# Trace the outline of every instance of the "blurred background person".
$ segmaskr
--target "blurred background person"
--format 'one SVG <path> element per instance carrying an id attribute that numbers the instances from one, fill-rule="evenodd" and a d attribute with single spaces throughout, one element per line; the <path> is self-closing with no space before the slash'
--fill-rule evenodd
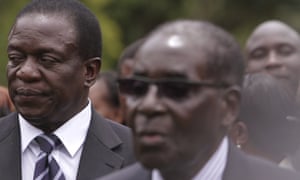
<path id="1" fill-rule="evenodd" d="M 3 86 L 0 86 L 0 117 L 5 116 L 14 111 L 14 106 L 9 96 L 7 88 Z"/>
<path id="2" fill-rule="evenodd" d="M 288 25 L 280 21 L 276 20 L 270 20 L 262 23 L 257 26 L 252 33 L 248 39 L 246 43 L 245 50 L 246 59 L 247 63 L 247 73 L 261 72 L 268 73 L 281 82 L 281 84 L 287 88 L 292 93 L 297 104 L 299 110 L 293 114 L 288 117 L 299 119 L 300 114 L 300 110 L 299 106 L 300 98 L 298 88 L 299 90 L 300 68 L 300 37 L 298 32 L 294 29 Z M 300 149 L 293 155 L 292 160 L 293 166 L 300 172 Z M 300 145 L 300 138 L 298 142 L 296 143 Z M 300 131 L 298 136 L 300 137 Z"/>
<path id="3" fill-rule="evenodd" d="M 119 93 L 117 82 L 117 79 L 127 77 L 131 73 L 130 68 L 134 62 L 134 57 L 136 52 L 145 40 L 142 38 L 135 41 L 125 48 L 121 54 L 119 58 L 118 63 L 117 72 L 112 70 L 104 72 L 102 72 L 98 75 L 96 83 L 92 86 L 89 93 L 89 98 L 90 96 L 92 102 L 98 113 L 102 115 L 107 118 L 125 125 L 126 123 L 125 117 L 126 109 L 124 101 L 124 97 Z"/>
<path id="4" fill-rule="evenodd" d="M 134 61 L 134 57 L 137 51 L 143 43 L 145 40 L 145 38 L 140 38 L 132 43 L 124 49 L 120 56 L 118 60 L 118 65 L 117 70 L 118 78 L 124 78 L 128 77 L 131 73 L 131 66 L 133 66 Z M 123 124 L 128 124 L 128 120 L 126 118 L 126 112 L 127 110 L 125 100 L 125 96 L 120 93 L 119 92 L 119 97 L 120 103 L 123 119 Z"/>
<path id="5" fill-rule="evenodd" d="M 270 20 L 262 23 L 256 27 L 250 36 L 246 43 L 245 49 L 247 65 L 247 73 L 260 72 L 265 72 L 271 75 L 275 78 L 282 82 L 283 85 L 290 89 L 292 93 L 296 95 L 298 87 L 300 76 L 300 37 L 297 31 L 292 28 L 286 24 L 280 21 L 274 20 Z"/>
<path id="6" fill-rule="evenodd" d="M 241 107 L 240 115 L 237 122 L 235 122 L 231 130 L 230 135 L 237 147 L 248 153 L 270 160 L 278 164 L 285 158 L 292 153 L 294 153 L 298 146 L 300 127 L 300 122 L 294 119 L 288 119 L 289 115 L 294 113 L 296 109 L 294 98 L 278 81 L 268 74 L 258 73 L 246 75 L 243 83 Z M 281 165 L 291 169 L 294 169 L 291 163 L 287 158 Z"/>
<path id="7" fill-rule="evenodd" d="M 119 98 L 119 94 L 117 84 L 117 73 L 113 71 L 108 71 L 104 72 L 100 72 L 97 77 L 95 84 L 90 88 L 89 95 L 90 98 L 94 107 L 98 113 L 111 120 L 121 123 L 123 123 L 123 117 Z"/>
<path id="8" fill-rule="evenodd" d="M 129 70 L 132 68 L 129 68 L 133 65 L 134 61 L 134 57 L 137 51 L 141 46 L 144 43 L 145 39 L 146 38 L 140 38 L 132 43 L 123 50 L 118 60 L 118 68 L 117 66 L 118 71 L 118 75 L 120 78 L 124 78 L 129 75 L 130 75 L 131 71 Z"/>

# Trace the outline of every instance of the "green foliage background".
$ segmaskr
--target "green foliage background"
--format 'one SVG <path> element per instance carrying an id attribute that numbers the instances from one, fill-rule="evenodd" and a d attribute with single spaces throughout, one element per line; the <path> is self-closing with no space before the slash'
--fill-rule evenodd
<path id="1" fill-rule="evenodd" d="M 81 0 L 87 6 L 95 13 L 99 20 L 101 25 L 103 36 L 103 63 L 102 70 L 115 69 L 118 58 L 123 48 L 144 35 L 159 24 L 169 20 L 188 18 L 205 20 L 210 21 L 219 25 L 233 34 L 242 45 L 253 29 L 257 25 L 265 20 L 276 19 L 282 20 L 296 29 L 300 29 L 300 0 L 207 0 L 159 0 L 155 1 L 145 0 Z M 18 12 L 30 0 L 0 0 L 0 85 L 6 85 L 6 75 L 5 71 L 7 60 L 6 50 L 7 38 L 10 29 L 14 22 L 14 19 Z"/>

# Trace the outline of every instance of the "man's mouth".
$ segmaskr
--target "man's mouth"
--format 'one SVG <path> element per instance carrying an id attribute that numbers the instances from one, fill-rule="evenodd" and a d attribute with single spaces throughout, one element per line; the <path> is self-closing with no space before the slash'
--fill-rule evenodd
<path id="1" fill-rule="evenodd" d="M 164 143 L 166 136 L 165 134 L 158 132 L 150 131 L 152 132 L 148 131 L 146 132 L 142 132 L 138 133 L 138 137 L 140 142 L 144 145 L 149 146 L 157 146 L 162 144 L 163 143 Z"/>
<path id="2" fill-rule="evenodd" d="M 42 96 L 43 94 L 42 92 L 38 90 L 32 89 L 31 89 L 20 88 L 16 90 L 16 94 L 20 96 Z"/>

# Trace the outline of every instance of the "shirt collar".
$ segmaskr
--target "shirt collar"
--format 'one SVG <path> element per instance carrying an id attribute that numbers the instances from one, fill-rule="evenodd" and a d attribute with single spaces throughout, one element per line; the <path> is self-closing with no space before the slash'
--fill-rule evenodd
<path id="1" fill-rule="evenodd" d="M 204 166 L 192 180 L 208 180 L 206 179 L 213 180 L 221 180 L 223 175 L 224 170 L 226 165 L 228 153 L 229 144 L 228 141 L 228 137 L 224 137 L 221 143 L 216 151 L 209 160 Z M 163 179 L 158 170 L 156 169 L 155 168 L 152 172 L 152 180 L 163 180 Z"/>
<path id="2" fill-rule="evenodd" d="M 280 167 L 292 170 L 296 170 L 295 169 L 292 162 L 291 158 L 288 156 L 286 157 L 278 164 L 279 166 Z"/>
<path id="3" fill-rule="evenodd" d="M 90 123 L 91 119 L 91 103 L 89 99 L 88 105 L 80 112 L 74 116 L 65 123 L 55 131 L 54 132 L 55 135 L 59 137 L 67 151 L 68 151 L 69 155 L 73 157 L 83 144 L 85 140 Z M 35 137 L 41 134 L 43 134 L 43 131 L 33 126 L 25 120 L 25 118 L 20 114 L 18 115 L 19 119 L 21 135 L 21 144 L 22 152 L 24 152 L 28 147 L 32 141 Z"/>

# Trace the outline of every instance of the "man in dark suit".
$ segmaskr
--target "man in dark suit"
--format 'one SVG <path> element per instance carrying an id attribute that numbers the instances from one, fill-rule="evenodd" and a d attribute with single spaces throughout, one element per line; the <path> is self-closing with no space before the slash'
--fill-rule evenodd
<path id="1" fill-rule="evenodd" d="M 0 120 L 0 179 L 11 180 L 53 179 L 82 180 L 87 180 L 104 175 L 130 164 L 134 161 L 131 144 L 131 133 L 129 129 L 121 125 L 105 119 L 95 112 L 88 97 L 89 89 L 94 83 L 101 66 L 101 33 L 97 19 L 83 4 L 75 0 L 33 0 L 18 15 L 9 35 L 7 51 L 9 60 L 7 67 L 8 87 L 11 98 L 18 112 L 10 115 Z"/>
<path id="2" fill-rule="evenodd" d="M 239 46 L 231 35 L 220 28 L 207 22 L 187 20 L 181 20 L 162 25 L 152 32 L 137 52 L 135 58 L 135 62 L 131 67 L 131 76 L 119 80 L 120 91 L 126 96 L 127 113 L 130 127 L 132 127 L 136 155 L 139 163 L 102 178 L 106 180 L 188 180 L 192 179 L 200 180 L 295 180 L 300 178 L 292 172 L 281 169 L 270 163 L 245 154 L 235 147 L 228 139 L 227 132 L 238 116 L 240 103 L 240 89 L 243 79 L 244 63 Z"/>

